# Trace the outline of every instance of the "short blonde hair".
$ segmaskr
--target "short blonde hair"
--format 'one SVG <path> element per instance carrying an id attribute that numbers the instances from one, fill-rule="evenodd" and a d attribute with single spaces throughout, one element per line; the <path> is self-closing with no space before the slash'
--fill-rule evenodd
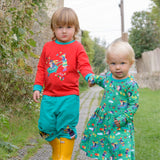
<path id="1" fill-rule="evenodd" d="M 113 53 L 122 54 L 125 52 L 127 55 L 128 53 L 128 58 L 131 64 L 133 64 L 135 61 L 135 54 L 133 49 L 129 43 L 125 41 L 119 40 L 113 42 L 108 46 L 106 54 L 106 57 L 107 61 L 109 59 L 109 55 Z"/>
<path id="2" fill-rule="evenodd" d="M 70 8 L 64 7 L 61 8 L 55 11 L 51 19 L 51 28 L 53 32 L 53 36 L 52 40 L 55 40 L 56 38 L 56 36 L 54 32 L 56 28 L 56 27 L 61 26 L 67 25 L 68 26 L 74 26 L 75 28 L 75 33 L 73 39 L 76 39 L 76 37 L 75 37 L 77 33 L 78 33 L 80 28 L 79 25 L 79 21 L 77 16 L 74 10 Z"/>

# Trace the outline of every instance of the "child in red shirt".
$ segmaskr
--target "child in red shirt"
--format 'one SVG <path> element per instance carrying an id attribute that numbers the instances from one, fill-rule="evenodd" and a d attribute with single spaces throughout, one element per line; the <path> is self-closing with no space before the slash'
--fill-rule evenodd
<path id="1" fill-rule="evenodd" d="M 57 10 L 53 15 L 51 21 L 51 28 L 53 32 L 53 41 L 48 42 L 44 45 L 40 59 L 38 64 L 36 78 L 35 78 L 33 98 L 35 102 L 39 103 L 40 92 L 44 86 L 43 94 L 40 111 L 40 117 L 38 122 L 38 126 L 40 131 L 41 136 L 45 138 L 50 144 L 53 150 L 52 157 L 55 160 L 69 160 L 71 159 L 74 143 L 74 141 L 77 136 L 76 126 L 78 122 L 79 118 L 79 71 L 88 82 L 88 77 L 93 73 L 90 65 L 88 57 L 81 43 L 75 40 L 75 37 L 79 30 L 79 22 L 76 13 L 70 8 L 63 7 Z"/>

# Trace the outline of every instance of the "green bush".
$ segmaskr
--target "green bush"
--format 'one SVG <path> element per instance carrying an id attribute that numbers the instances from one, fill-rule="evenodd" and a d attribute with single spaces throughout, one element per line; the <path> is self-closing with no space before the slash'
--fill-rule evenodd
<path id="1" fill-rule="evenodd" d="M 1 91 L 0 102 L 1 110 L 9 110 L 11 104 L 12 107 L 21 102 L 25 105 L 29 103 L 31 99 L 32 90 L 31 85 L 32 87 L 31 79 L 30 79 L 32 72 L 32 66 L 27 65 L 26 61 L 29 57 L 34 55 L 32 49 L 36 46 L 36 42 L 31 38 L 34 33 L 32 31 L 32 25 L 35 21 L 35 14 L 38 10 L 41 3 L 45 0 L 34 1 L 30 0 L 22 1 L 22 0 L 18 3 L 14 3 L 10 0 L 6 0 L 6 6 L 3 13 L 3 19 L 0 25 L 1 32 L 0 37 L 0 77 L 1 81 L 0 86 L 0 93 Z"/>

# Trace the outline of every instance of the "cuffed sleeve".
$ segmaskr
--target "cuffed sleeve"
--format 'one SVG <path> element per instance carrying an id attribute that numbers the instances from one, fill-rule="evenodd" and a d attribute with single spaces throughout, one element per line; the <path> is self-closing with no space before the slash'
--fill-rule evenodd
<path id="1" fill-rule="evenodd" d="M 93 73 L 90 73 L 85 76 L 85 80 L 88 82 L 89 77 L 93 75 Z"/>
<path id="2" fill-rule="evenodd" d="M 97 84 L 103 88 L 105 88 L 104 82 L 105 78 L 102 76 L 92 74 L 89 78 L 89 80 L 90 80 L 92 84 Z"/>
<path id="3" fill-rule="evenodd" d="M 129 100 L 129 101 L 127 109 L 123 112 L 125 113 L 123 113 L 117 117 L 116 118 L 119 122 L 121 127 L 122 127 L 127 123 L 129 123 L 133 121 L 134 114 L 135 114 L 138 108 L 139 104 L 138 105 L 139 95 L 138 86 L 136 82 L 133 82 L 130 87 L 130 89 L 129 87 L 127 92 Z"/>
<path id="4" fill-rule="evenodd" d="M 38 90 L 39 91 L 41 92 L 43 87 L 40 85 L 34 85 L 33 90 L 34 91 Z"/>

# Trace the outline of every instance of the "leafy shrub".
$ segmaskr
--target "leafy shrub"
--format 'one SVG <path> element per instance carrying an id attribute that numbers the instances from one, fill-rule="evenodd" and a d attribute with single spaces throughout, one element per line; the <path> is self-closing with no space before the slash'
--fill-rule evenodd
<path id="1" fill-rule="evenodd" d="M 1 78 L 0 89 L 1 94 L 0 98 L 1 106 L 1 110 L 9 110 L 9 106 L 22 102 L 26 105 L 31 101 L 32 87 L 31 79 L 30 79 L 32 72 L 32 67 L 28 65 L 26 61 L 29 57 L 34 55 L 33 50 L 32 52 L 33 47 L 36 47 L 36 42 L 31 38 L 34 33 L 32 31 L 32 25 L 35 21 L 35 14 L 44 0 L 38 0 L 15 1 L 7 0 L 3 11 L 3 19 L 0 25 L 1 32 L 0 39 L 0 80 Z"/>

